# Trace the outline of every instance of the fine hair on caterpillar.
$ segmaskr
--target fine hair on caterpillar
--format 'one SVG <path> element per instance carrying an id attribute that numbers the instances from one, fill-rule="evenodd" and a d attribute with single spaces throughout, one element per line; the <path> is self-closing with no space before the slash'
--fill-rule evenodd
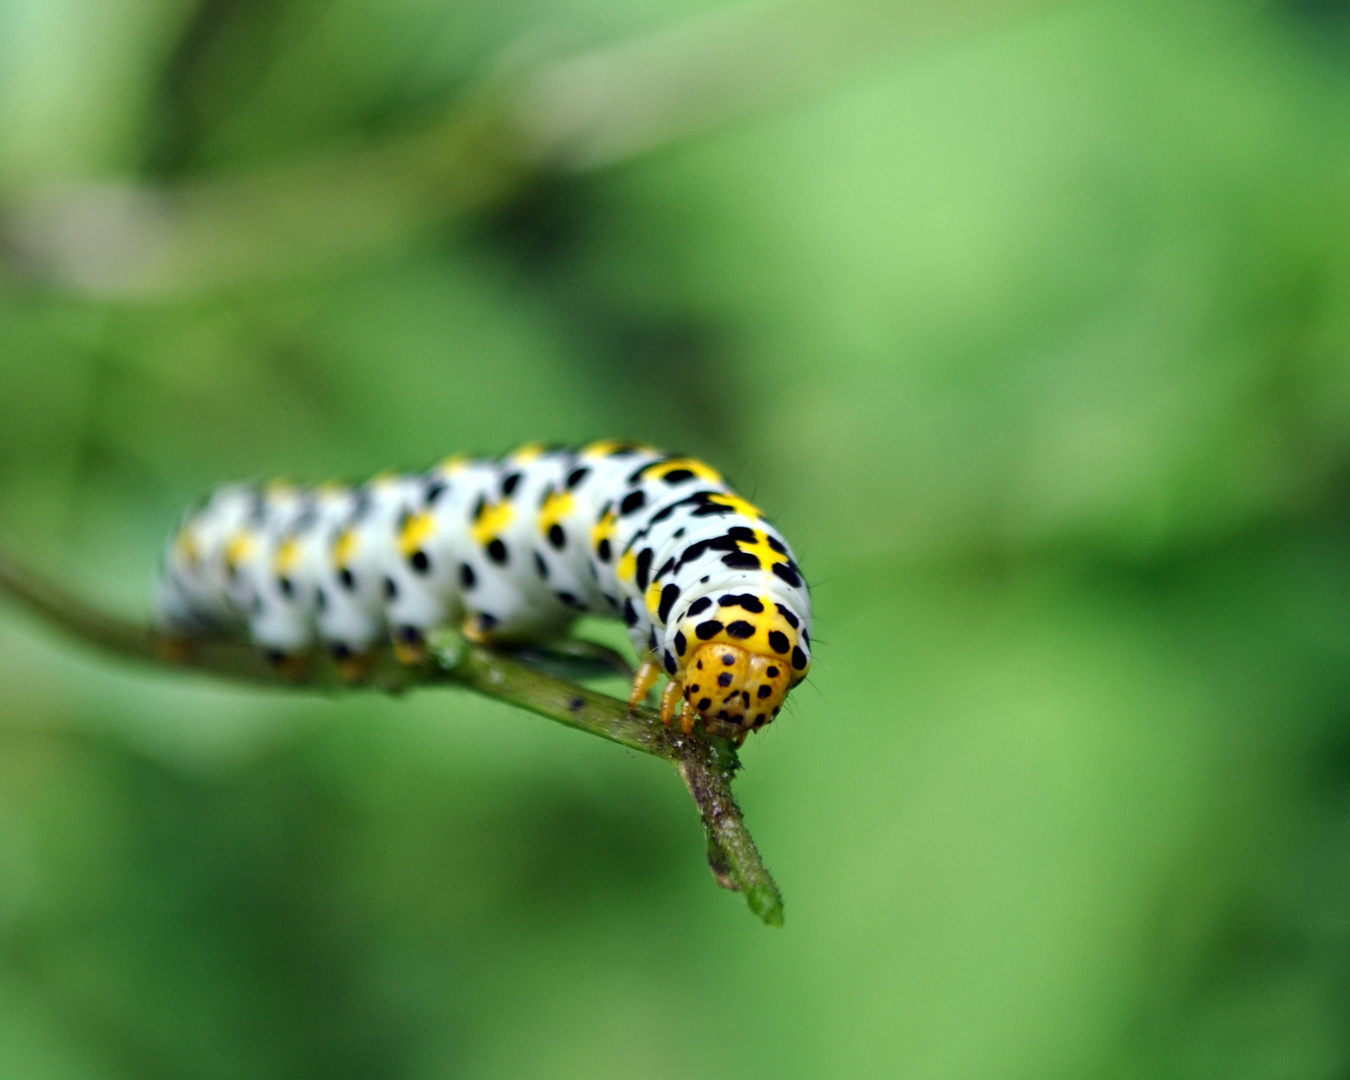
<path id="1" fill-rule="evenodd" d="M 244 634 L 280 666 L 297 666 L 318 647 L 327 650 L 345 678 L 361 679 L 374 649 L 386 641 L 406 664 L 420 661 L 428 631 L 453 624 L 478 643 L 532 643 L 558 638 L 580 613 L 623 619 L 640 660 L 629 703 L 640 703 L 663 673 L 668 680 L 661 699 L 661 719 L 690 731 L 697 716 L 707 731 L 741 740 L 777 717 L 787 693 L 806 676 L 811 657 L 809 592 L 785 540 L 757 508 L 733 492 L 718 472 L 703 462 L 634 443 L 606 439 L 575 450 L 528 444 L 497 460 L 451 457 L 422 474 L 381 474 L 360 485 L 228 484 L 187 512 L 167 544 L 153 605 L 157 628 L 169 636 L 195 638 Z"/>

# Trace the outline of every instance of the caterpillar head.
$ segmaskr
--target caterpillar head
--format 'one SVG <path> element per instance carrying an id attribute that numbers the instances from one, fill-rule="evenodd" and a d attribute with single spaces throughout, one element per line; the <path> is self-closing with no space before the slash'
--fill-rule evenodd
<path id="1" fill-rule="evenodd" d="M 682 681 L 685 725 L 691 725 L 695 714 L 702 718 L 705 731 L 739 739 L 771 722 L 778 714 L 789 691 L 806 677 L 810 659 L 806 650 L 807 632 L 798 614 L 766 593 L 732 591 L 697 598 L 684 612 L 666 654 L 666 669 Z"/>
<path id="2" fill-rule="evenodd" d="M 683 694 L 687 709 L 701 716 L 705 731 L 739 739 L 749 732 L 758 730 L 778 715 L 787 694 L 796 681 L 790 663 L 781 657 L 755 654 L 738 645 L 719 642 L 704 645 L 694 653 L 686 670 Z"/>

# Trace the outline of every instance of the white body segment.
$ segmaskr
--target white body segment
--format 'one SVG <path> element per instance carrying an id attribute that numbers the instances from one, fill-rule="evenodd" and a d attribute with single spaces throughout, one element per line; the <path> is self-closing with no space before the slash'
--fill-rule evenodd
<path id="1" fill-rule="evenodd" d="M 402 521 L 421 504 L 426 484 L 422 477 L 390 475 L 375 478 L 355 492 L 349 514 L 335 524 L 328 550 L 319 571 L 316 611 L 318 634 L 338 661 L 368 651 L 388 636 L 386 611 L 398 586 L 388 573 L 399 565 L 398 534 Z"/>
<path id="2" fill-rule="evenodd" d="M 242 628 L 246 619 L 227 591 L 226 550 L 230 541 L 263 512 L 261 493 L 254 487 L 237 484 L 220 487 L 202 504 L 188 511 L 165 546 L 155 599 L 156 627 L 164 633 L 197 636 L 228 633 Z"/>

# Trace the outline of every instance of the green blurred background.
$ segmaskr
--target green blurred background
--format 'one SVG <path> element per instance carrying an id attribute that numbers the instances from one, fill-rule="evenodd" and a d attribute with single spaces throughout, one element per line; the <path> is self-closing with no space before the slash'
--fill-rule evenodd
<path id="1" fill-rule="evenodd" d="M 601 95 L 600 110 L 659 110 L 686 40 L 775 39 L 776 8 L 744 26 L 700 0 L 0 0 L 0 533 L 27 560 L 114 610 L 142 613 L 162 535 L 186 501 L 221 478 L 350 476 L 533 439 L 640 438 L 707 456 L 778 519 L 812 582 L 819 638 L 812 676 L 777 723 L 746 746 L 739 796 L 788 904 L 785 930 L 768 931 L 709 879 L 694 809 L 669 767 L 490 702 L 452 691 L 329 700 L 250 691 L 96 659 L 7 607 L 0 611 L 0 1076 L 21 1078 L 842 1077 L 1346 1077 L 1350 1058 L 1350 9 L 1341 3 L 840 4 L 792 25 L 850 24 L 749 68 L 747 108 L 692 66 L 696 120 L 606 159 L 516 158 L 489 194 L 456 204 L 384 196 L 433 164 L 375 167 L 368 205 L 404 207 L 387 229 L 286 169 L 323 161 L 334 175 L 549 65 L 654 40 L 637 69 L 654 93 Z M 125 196 L 152 210 L 186 190 L 208 211 L 182 262 L 148 274 L 157 241 L 99 216 Z M 234 242 L 250 205 L 228 185 L 271 174 L 276 251 Z"/>

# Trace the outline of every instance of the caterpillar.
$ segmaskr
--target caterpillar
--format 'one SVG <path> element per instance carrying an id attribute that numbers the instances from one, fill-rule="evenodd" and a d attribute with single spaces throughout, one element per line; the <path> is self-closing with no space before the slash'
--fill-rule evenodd
<path id="1" fill-rule="evenodd" d="M 697 717 L 707 731 L 742 740 L 776 718 L 789 691 L 806 677 L 810 659 L 810 595 L 788 544 L 757 507 L 736 494 L 716 470 L 693 458 L 669 455 L 641 444 L 606 439 L 575 450 L 529 444 L 498 459 L 449 458 L 422 474 L 381 474 L 360 485 L 227 484 L 188 510 L 166 544 L 153 602 L 156 629 L 173 638 L 245 636 L 279 665 L 299 665 L 317 648 L 326 648 L 345 678 L 360 679 L 376 646 L 388 641 L 402 663 L 420 662 L 429 630 L 457 623 L 475 643 L 541 643 L 560 636 L 581 613 L 622 619 L 640 659 L 629 704 L 641 703 L 663 673 L 669 679 L 659 701 L 661 720 L 690 732 Z"/>

